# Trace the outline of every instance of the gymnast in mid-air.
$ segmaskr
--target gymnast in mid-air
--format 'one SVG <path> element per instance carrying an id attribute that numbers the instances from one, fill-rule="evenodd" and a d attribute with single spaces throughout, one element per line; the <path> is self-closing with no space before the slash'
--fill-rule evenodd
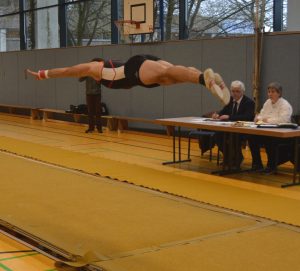
<path id="1" fill-rule="evenodd" d="M 193 67 L 188 67 L 172 64 L 153 55 L 136 55 L 131 57 L 125 62 L 95 58 L 91 62 L 79 64 L 71 67 L 57 68 L 46 70 L 40 70 L 36 72 L 27 69 L 27 73 L 33 76 L 38 80 L 53 78 L 76 77 L 76 78 L 87 77 L 92 77 L 101 84 L 109 88 L 116 89 L 129 89 L 135 86 L 142 86 L 148 88 L 171 85 L 181 83 L 191 83 L 203 85 L 225 105 L 229 103 L 230 99 L 230 93 L 221 76 L 209 68 L 203 72 Z"/>

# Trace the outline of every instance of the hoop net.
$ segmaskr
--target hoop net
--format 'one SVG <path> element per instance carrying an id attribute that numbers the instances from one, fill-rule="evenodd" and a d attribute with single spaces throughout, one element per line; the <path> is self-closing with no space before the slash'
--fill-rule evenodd
<path id="1" fill-rule="evenodd" d="M 135 31 L 140 29 L 140 25 L 141 23 L 136 21 L 130 20 L 118 20 L 114 22 L 119 31 L 119 32 L 124 39 L 126 41 L 130 41 L 129 35 L 134 34 L 135 34 Z"/>

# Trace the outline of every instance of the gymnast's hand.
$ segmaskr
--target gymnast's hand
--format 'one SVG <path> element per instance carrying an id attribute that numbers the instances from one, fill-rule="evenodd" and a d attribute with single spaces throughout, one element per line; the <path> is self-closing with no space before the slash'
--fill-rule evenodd
<path id="1" fill-rule="evenodd" d="M 25 73 L 25 77 L 27 80 L 27 74 L 31 75 L 32 76 L 37 80 L 41 80 L 50 78 L 48 76 L 48 70 L 40 70 L 37 72 L 32 71 L 29 69 L 27 69 Z"/>
<path id="2" fill-rule="evenodd" d="M 25 77 L 27 80 L 27 76 L 28 74 L 34 77 L 35 77 L 36 80 L 40 80 L 40 78 L 38 72 L 35 72 L 28 69 L 26 69 L 25 73 Z"/>

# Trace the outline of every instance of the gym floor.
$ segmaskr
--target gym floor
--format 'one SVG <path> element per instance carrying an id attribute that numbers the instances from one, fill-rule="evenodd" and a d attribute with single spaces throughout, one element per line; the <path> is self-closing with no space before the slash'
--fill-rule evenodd
<path id="1" fill-rule="evenodd" d="M 213 162 L 208 162 L 208 154 L 201 157 L 197 142 L 192 142 L 192 162 L 166 166 L 161 163 L 172 158 L 172 139 L 166 136 L 126 131 L 121 133 L 105 130 L 103 134 L 84 134 L 85 126 L 66 122 L 33 120 L 25 117 L 1 113 L 0 118 L 0 167 L 2 175 L 1 182 L 0 217 L 1 223 L 16 227 L 35 240 L 52 247 L 55 252 L 64 251 L 72 257 L 67 264 L 73 266 L 75 271 L 82 266 L 90 266 L 104 270 L 251 270 L 300 270 L 297 257 L 300 246 L 300 188 L 296 186 L 282 189 L 281 184 L 290 182 L 292 166 L 288 164 L 282 165 L 278 174 L 269 176 L 257 173 L 244 173 L 222 177 L 209 174 L 213 170 L 217 170 L 215 149 Z M 30 248 L 24 248 L 25 244 L 9 244 L 17 242 L 6 235 L 0 235 L 0 270 L 64 270 L 54 265 L 55 261 Z M 243 166 L 250 167 L 251 159 L 249 151 L 244 149 L 245 160 Z M 187 149 L 186 140 L 182 145 L 185 153 Z M 6 254 L 19 250 L 16 255 Z"/>

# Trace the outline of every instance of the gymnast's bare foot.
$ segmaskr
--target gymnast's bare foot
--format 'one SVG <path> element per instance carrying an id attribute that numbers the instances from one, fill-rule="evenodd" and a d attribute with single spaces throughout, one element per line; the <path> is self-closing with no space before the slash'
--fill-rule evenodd
<path id="1" fill-rule="evenodd" d="M 224 104 L 223 98 L 224 98 L 223 92 L 217 83 L 216 84 L 215 74 L 212 69 L 209 68 L 204 71 L 204 79 L 206 86 L 211 92 L 211 93 L 215 96 Z"/>
<path id="2" fill-rule="evenodd" d="M 230 92 L 223 80 L 221 76 L 219 76 L 221 75 L 217 73 L 213 74 L 215 75 L 215 80 L 216 84 L 220 87 L 223 93 L 222 103 L 225 105 L 227 105 L 229 103 L 231 95 L 230 96 Z"/>

